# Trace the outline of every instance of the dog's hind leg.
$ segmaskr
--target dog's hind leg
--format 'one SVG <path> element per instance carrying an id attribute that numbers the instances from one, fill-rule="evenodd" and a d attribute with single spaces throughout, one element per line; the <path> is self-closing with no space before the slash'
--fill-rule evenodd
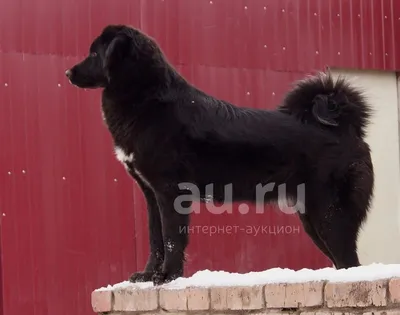
<path id="1" fill-rule="evenodd" d="M 372 166 L 368 163 L 360 162 L 360 164 L 352 166 L 338 187 L 337 195 L 328 208 L 323 211 L 315 209 L 310 215 L 311 223 L 333 257 L 334 262 L 336 269 L 355 267 L 360 265 L 357 250 L 357 240 L 359 231 L 367 215 L 373 190 L 373 179 Z"/>
<path id="2" fill-rule="evenodd" d="M 329 216 L 325 217 L 321 215 L 318 219 L 313 218 L 313 223 L 314 229 L 326 246 L 328 251 L 332 254 L 331 259 L 337 269 L 355 267 L 360 265 L 357 253 L 357 242 L 358 232 L 361 225 L 361 220 L 348 212 L 348 205 L 335 204 L 329 207 Z"/>
<path id="3" fill-rule="evenodd" d="M 299 214 L 299 217 L 302 223 L 303 227 L 305 231 L 312 240 L 316 246 L 320 249 L 322 253 L 326 256 L 335 264 L 335 261 L 333 256 L 329 251 L 325 244 L 320 237 L 314 227 L 310 221 L 310 219 L 307 214 Z"/>
<path id="4" fill-rule="evenodd" d="M 145 197 L 147 203 L 148 221 L 148 227 L 150 242 L 150 253 L 145 267 L 143 271 L 132 274 L 129 280 L 132 282 L 146 282 L 151 281 L 155 273 L 161 270 L 164 257 L 164 246 L 162 234 L 161 216 L 155 195 L 151 188 L 136 174 L 132 172 L 132 176 L 135 178 Z"/>

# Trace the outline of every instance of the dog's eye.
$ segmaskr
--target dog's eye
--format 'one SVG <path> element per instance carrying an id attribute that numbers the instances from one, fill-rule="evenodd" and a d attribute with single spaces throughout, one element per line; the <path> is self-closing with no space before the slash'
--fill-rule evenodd
<path id="1" fill-rule="evenodd" d="M 91 53 L 90 54 L 91 57 L 96 57 L 97 55 L 97 53 L 95 52 L 93 52 Z"/>

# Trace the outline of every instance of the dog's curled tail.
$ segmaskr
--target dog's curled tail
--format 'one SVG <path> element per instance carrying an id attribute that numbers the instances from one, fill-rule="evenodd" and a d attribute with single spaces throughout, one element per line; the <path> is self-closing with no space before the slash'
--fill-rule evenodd
<path id="1" fill-rule="evenodd" d="M 339 77 L 335 82 L 330 73 L 321 72 L 316 75 L 308 77 L 302 80 L 298 81 L 293 89 L 287 93 L 281 105 L 278 109 L 282 112 L 295 116 L 304 123 L 309 124 L 314 124 L 331 129 L 333 132 L 344 133 L 355 132 L 358 137 L 365 137 L 366 128 L 369 122 L 371 115 L 371 110 L 361 90 L 353 86 L 343 77 Z"/>

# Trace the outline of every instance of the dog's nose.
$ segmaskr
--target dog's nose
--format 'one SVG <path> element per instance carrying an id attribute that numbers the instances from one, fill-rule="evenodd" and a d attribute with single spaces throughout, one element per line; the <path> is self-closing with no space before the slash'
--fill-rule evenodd
<path id="1" fill-rule="evenodd" d="M 72 73 L 70 69 L 69 69 L 65 71 L 65 74 L 69 79 Z"/>

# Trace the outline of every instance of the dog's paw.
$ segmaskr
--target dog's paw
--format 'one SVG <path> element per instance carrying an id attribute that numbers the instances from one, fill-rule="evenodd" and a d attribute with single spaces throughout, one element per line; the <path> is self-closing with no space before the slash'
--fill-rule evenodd
<path id="1" fill-rule="evenodd" d="M 169 282 L 166 273 L 161 272 L 157 272 L 159 273 L 154 274 L 152 278 L 152 281 L 154 286 L 162 285 Z"/>
<path id="2" fill-rule="evenodd" d="M 129 281 L 134 283 L 139 282 L 148 282 L 152 281 L 154 274 L 153 272 L 136 272 L 130 276 Z"/>
<path id="3" fill-rule="evenodd" d="M 180 277 L 180 275 L 176 274 L 171 274 L 163 272 L 157 272 L 153 275 L 152 279 L 154 286 L 156 286 L 168 283 Z"/>

